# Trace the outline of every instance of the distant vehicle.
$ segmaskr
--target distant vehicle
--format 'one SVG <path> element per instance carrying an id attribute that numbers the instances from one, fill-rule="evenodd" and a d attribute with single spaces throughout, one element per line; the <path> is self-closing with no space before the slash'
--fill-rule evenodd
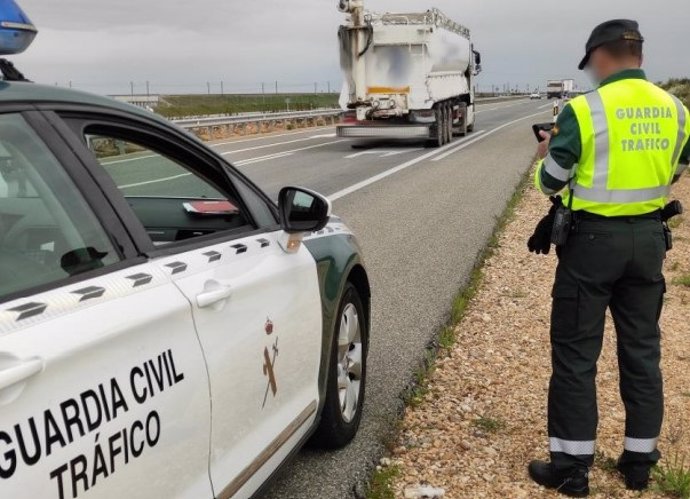
<path id="1" fill-rule="evenodd" d="M 475 125 L 475 107 L 474 78 L 481 70 L 481 55 L 474 50 L 469 29 L 455 22 L 436 9 L 420 13 L 379 13 L 365 12 L 362 0 L 340 0 L 339 9 L 351 15 L 349 22 L 340 28 L 341 63 L 345 81 L 340 104 L 346 111 L 345 124 L 337 128 L 337 136 L 363 138 L 408 138 L 427 139 L 432 146 L 439 147 L 451 141 L 454 135 L 464 135 L 473 130 Z"/>
<path id="2" fill-rule="evenodd" d="M 100 96 L 26 82 L 7 60 L 0 59 L 3 81 L 0 88 L 0 498 L 122 498 L 243 499 L 253 496 L 294 452 L 308 440 L 324 448 L 342 448 L 356 435 L 362 415 L 369 333 L 370 287 L 357 240 L 340 219 L 331 216 L 329 200 L 299 186 L 283 188 L 276 203 L 208 146 L 167 121 L 143 109 Z M 11 30 L 34 33 L 28 23 L 21 24 L 0 8 L 0 54 L 16 53 L 22 46 Z"/>
<path id="3" fill-rule="evenodd" d="M 554 98 L 561 99 L 566 97 L 573 93 L 574 89 L 574 79 L 564 79 L 560 80 L 547 80 L 547 98 L 551 99 Z"/>
<path id="4" fill-rule="evenodd" d="M 543 97 L 541 93 L 537 92 L 530 94 L 530 100 L 541 100 Z"/>

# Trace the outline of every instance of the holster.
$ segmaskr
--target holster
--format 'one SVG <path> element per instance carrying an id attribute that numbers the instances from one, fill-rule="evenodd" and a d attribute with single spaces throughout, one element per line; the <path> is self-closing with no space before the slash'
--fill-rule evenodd
<path id="1" fill-rule="evenodd" d="M 571 209 L 567 207 L 562 206 L 557 209 L 555 216 L 551 239 L 552 243 L 558 248 L 566 245 L 573 227 L 573 213 Z"/>

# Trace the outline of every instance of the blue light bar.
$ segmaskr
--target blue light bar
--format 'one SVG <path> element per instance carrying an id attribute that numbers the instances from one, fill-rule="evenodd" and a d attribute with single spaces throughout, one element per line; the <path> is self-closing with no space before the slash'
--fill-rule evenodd
<path id="1" fill-rule="evenodd" d="M 24 51 L 33 41 L 38 31 L 29 18 L 13 0 L 0 0 L 0 56 L 18 54 Z"/>

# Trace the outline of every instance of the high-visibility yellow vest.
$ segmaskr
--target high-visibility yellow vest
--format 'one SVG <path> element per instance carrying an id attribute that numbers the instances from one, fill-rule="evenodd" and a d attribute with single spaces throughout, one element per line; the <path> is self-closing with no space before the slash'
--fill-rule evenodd
<path id="1" fill-rule="evenodd" d="M 690 136 L 690 116 L 680 100 L 644 79 L 625 79 L 605 85 L 594 92 L 573 99 L 570 103 L 579 123 L 582 148 L 581 158 L 564 200 L 567 205 L 573 192 L 572 208 L 604 216 L 630 216 L 646 214 L 663 208 L 667 202 L 672 181 L 677 169 L 681 153 Z"/>

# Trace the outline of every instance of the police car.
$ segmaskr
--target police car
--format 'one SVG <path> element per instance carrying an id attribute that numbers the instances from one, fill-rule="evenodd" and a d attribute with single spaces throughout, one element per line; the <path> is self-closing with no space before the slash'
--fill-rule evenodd
<path id="1" fill-rule="evenodd" d="M 308 441 L 325 448 L 342 448 L 356 435 L 362 413 L 369 332 L 370 288 L 357 240 L 344 224 L 330 213 L 330 201 L 308 190 L 289 186 L 281 191 L 277 205 L 245 177 L 199 141 L 148 112 L 93 95 L 25 82 L 11 63 L 0 61 L 5 80 L 0 82 L 0 498 L 242 498 L 254 495 L 286 459 Z M 35 28 L 17 7 L 6 2 L 0 10 L 0 53 L 20 53 L 36 34 Z"/>

